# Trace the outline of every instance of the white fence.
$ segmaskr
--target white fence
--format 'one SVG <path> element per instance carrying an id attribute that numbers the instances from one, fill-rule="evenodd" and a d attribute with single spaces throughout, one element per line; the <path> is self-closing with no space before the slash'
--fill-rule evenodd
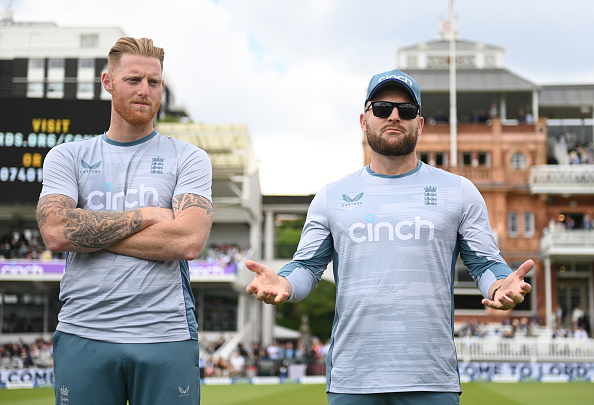
<path id="1" fill-rule="evenodd" d="M 572 338 L 528 337 L 517 337 L 509 339 L 498 337 L 462 337 L 455 339 L 456 347 L 459 361 L 510 361 L 533 362 L 594 362 L 594 339 L 578 340 Z"/>

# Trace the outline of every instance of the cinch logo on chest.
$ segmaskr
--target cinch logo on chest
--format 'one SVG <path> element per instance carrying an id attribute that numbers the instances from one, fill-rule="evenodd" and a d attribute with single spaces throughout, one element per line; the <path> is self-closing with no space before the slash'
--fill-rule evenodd
<path id="1" fill-rule="evenodd" d="M 147 186 L 144 184 L 140 184 L 138 189 L 127 189 L 126 192 L 113 192 L 114 186 L 112 183 L 106 183 L 104 186 L 105 191 L 97 190 L 89 193 L 87 201 L 87 207 L 92 210 L 97 210 L 118 211 L 124 209 L 130 209 L 139 206 L 158 206 L 159 197 L 157 189 Z M 153 204 L 147 204 L 147 201 L 151 201 Z"/>
<path id="2" fill-rule="evenodd" d="M 379 241 L 387 239 L 391 242 L 395 238 L 402 240 L 408 240 L 413 238 L 418 241 L 424 233 L 425 234 L 428 241 L 433 241 L 435 226 L 431 221 L 426 220 L 422 220 L 420 216 L 415 216 L 414 221 L 408 220 L 404 220 L 393 224 L 385 221 L 374 223 L 374 216 L 370 214 L 365 217 L 367 224 L 363 223 L 355 223 L 350 226 L 348 232 L 350 239 L 357 243 Z"/>

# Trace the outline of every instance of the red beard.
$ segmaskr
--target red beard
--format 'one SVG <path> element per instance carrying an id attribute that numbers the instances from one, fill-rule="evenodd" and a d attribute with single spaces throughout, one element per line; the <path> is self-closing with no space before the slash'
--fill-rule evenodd
<path id="1" fill-rule="evenodd" d="M 125 100 L 122 96 L 117 96 L 114 91 L 112 95 L 112 104 L 115 112 L 123 118 L 128 124 L 135 126 L 142 126 L 152 121 L 156 115 L 160 107 L 161 101 L 160 99 L 154 103 L 148 98 L 143 99 L 136 97 L 130 100 Z M 136 102 L 146 103 L 148 105 L 137 105 Z"/>

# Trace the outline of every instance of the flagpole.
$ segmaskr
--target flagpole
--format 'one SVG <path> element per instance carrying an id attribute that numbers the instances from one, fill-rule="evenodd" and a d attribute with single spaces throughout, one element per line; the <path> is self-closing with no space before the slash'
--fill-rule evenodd
<path id="1" fill-rule="evenodd" d="M 457 120 L 456 75 L 456 51 L 455 47 L 456 37 L 456 32 L 454 10 L 454 0 L 450 0 L 450 8 L 449 12 L 450 18 L 450 35 L 449 58 L 450 100 L 450 115 L 449 119 L 450 131 L 450 167 L 457 167 Z"/>

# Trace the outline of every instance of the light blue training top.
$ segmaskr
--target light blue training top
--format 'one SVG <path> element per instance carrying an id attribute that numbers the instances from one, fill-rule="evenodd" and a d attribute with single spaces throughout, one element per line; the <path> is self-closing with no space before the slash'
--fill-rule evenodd
<path id="1" fill-rule="evenodd" d="M 453 332 L 453 283 L 455 265 L 459 253 L 485 298 L 492 283 L 513 272 L 501 257 L 491 229 L 486 206 L 480 193 L 469 180 L 419 162 L 415 169 L 403 175 L 390 176 L 374 173 L 367 167 L 325 187 L 317 194 L 311 203 L 299 245 L 292 261 L 282 268 L 279 274 L 285 276 L 292 285 L 291 301 L 301 300 L 315 288 L 328 263 L 332 260 L 337 290 L 335 314 L 327 363 L 327 388 L 329 392 L 354 394 L 411 391 L 461 392 Z"/>
<path id="2" fill-rule="evenodd" d="M 66 270 L 61 282 L 59 299 L 64 303 L 59 315 L 58 330 L 91 339 L 119 343 L 146 343 L 198 339 L 196 319 L 193 312 L 195 305 L 190 285 L 188 261 L 151 261 L 101 250 L 90 253 L 67 253 Z M 59 145 L 50 150 L 45 160 L 41 197 L 51 194 L 62 194 L 74 199 L 78 208 L 108 212 L 129 210 L 149 206 L 171 208 L 173 198 L 180 193 L 193 193 L 211 200 L 212 167 L 207 154 L 197 146 L 154 132 L 137 141 L 124 143 L 111 140 L 105 135 Z"/>

